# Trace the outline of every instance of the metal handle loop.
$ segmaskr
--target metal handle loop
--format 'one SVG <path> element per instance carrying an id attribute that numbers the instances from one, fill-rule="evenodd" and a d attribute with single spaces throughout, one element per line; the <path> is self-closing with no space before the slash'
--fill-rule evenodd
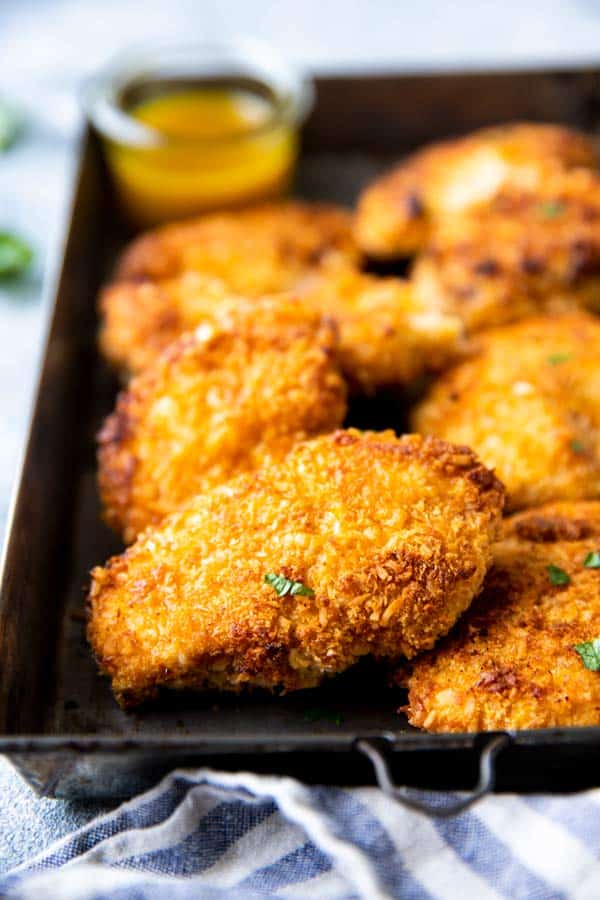
<path id="1" fill-rule="evenodd" d="M 442 818 L 450 818 L 464 811 L 493 789 L 495 781 L 495 772 L 494 763 L 498 753 L 511 742 L 508 734 L 500 734 L 491 738 L 481 752 L 479 763 L 479 776 L 477 784 L 470 794 L 446 806 L 440 807 L 411 798 L 405 788 L 396 787 L 391 777 L 388 764 L 384 756 L 374 743 L 368 739 L 359 739 L 356 743 L 356 748 L 367 757 L 373 765 L 378 785 L 385 794 L 409 808 L 433 817 Z"/>

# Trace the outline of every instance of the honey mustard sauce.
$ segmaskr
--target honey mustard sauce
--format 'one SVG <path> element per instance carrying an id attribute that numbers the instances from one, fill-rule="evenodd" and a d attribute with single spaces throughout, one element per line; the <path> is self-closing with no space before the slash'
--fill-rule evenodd
<path id="1" fill-rule="evenodd" d="M 110 138 L 106 140 L 107 157 L 122 204 L 129 217 L 137 224 L 146 226 L 208 210 L 236 206 L 281 195 L 288 187 L 296 160 L 298 139 L 297 127 L 278 114 L 276 105 L 270 97 L 240 85 L 207 84 L 166 89 L 131 104 L 126 113 L 146 127 L 152 140 L 143 145 L 121 144 Z"/>

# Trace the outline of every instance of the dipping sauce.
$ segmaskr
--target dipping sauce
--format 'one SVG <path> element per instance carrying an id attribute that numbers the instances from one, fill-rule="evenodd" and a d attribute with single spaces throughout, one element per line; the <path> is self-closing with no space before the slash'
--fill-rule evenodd
<path id="1" fill-rule="evenodd" d="M 241 205 L 281 195 L 289 186 L 297 155 L 298 127 L 281 115 L 275 98 L 246 84 L 209 82 L 204 84 L 154 86 L 148 97 L 138 89 L 128 102 L 126 97 L 122 107 L 127 115 L 148 128 L 149 140 L 147 144 L 126 144 L 105 136 L 107 158 L 125 212 L 136 225 L 147 226 L 205 211 Z"/>

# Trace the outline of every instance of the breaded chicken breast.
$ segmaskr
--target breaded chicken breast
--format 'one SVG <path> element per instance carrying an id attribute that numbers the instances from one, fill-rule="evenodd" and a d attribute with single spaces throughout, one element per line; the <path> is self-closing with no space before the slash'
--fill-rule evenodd
<path id="1" fill-rule="evenodd" d="M 415 253 L 429 241 L 432 227 L 441 220 L 450 219 L 472 207 L 486 205 L 500 190 L 508 187 L 536 191 L 552 173 L 581 167 L 592 168 L 597 165 L 598 157 L 591 139 L 577 131 L 554 125 L 526 123 L 513 123 L 477 131 L 464 137 L 433 144 L 415 153 L 366 188 L 359 199 L 355 230 L 357 242 L 366 253 L 377 258 L 391 258 Z"/>
<path id="2" fill-rule="evenodd" d="M 435 382 L 429 394 L 413 413 L 412 424 L 416 431 L 471 446 L 486 464 L 494 469 L 508 489 L 508 508 L 512 510 L 557 499 L 573 499 L 600 497 L 600 321 L 583 311 L 561 316 L 535 318 L 484 333 L 478 338 L 479 354 L 445 373 Z"/>
<path id="3" fill-rule="evenodd" d="M 416 297 L 408 282 L 393 278 L 382 279 L 344 266 L 325 267 L 317 274 L 304 278 L 297 286 L 298 294 L 316 310 L 337 322 L 340 339 L 340 358 L 344 373 L 355 391 L 369 392 L 384 386 L 404 385 L 429 370 L 437 370 L 457 355 L 463 325 L 458 317 L 426 309 Z M 123 374 L 142 371 L 178 335 L 203 323 L 218 323 L 231 317 L 232 311 L 240 302 L 221 281 L 192 272 L 165 280 L 141 283 L 117 282 L 105 289 L 101 299 L 103 319 L 100 341 L 104 354 Z"/>
<path id="4" fill-rule="evenodd" d="M 393 432 L 361 433 L 351 429 L 298 444 L 284 459 L 199 495 L 155 528 L 147 529 L 126 552 L 93 571 L 89 603 L 88 636 L 103 672 L 110 676 L 119 703 L 132 706 L 154 696 L 159 687 L 236 690 L 246 686 L 291 690 L 315 686 L 326 676 L 341 672 L 367 653 L 380 657 L 414 656 L 447 632 L 481 587 L 500 520 L 504 491 L 494 475 L 479 463 L 471 450 L 416 436 L 396 437 Z"/>
<path id="5" fill-rule="evenodd" d="M 110 284 L 102 292 L 100 298 L 101 326 L 99 336 L 100 349 L 105 357 L 124 377 L 141 372 L 171 343 L 183 334 L 204 323 L 217 325 L 222 321 L 228 321 L 237 306 L 246 302 L 228 288 L 221 280 L 191 271 L 175 277 L 155 282 L 150 281 L 134 282 L 123 281 Z"/>
<path id="6" fill-rule="evenodd" d="M 409 682 L 408 718 L 412 725 L 434 732 L 472 732 L 484 730 L 600 725 L 600 672 L 588 670 L 575 647 L 600 637 L 600 570 L 589 567 L 600 548 L 600 502 L 557 503 L 519 514 L 504 521 L 502 539 L 494 546 L 494 561 L 483 590 L 454 630 L 432 651 L 414 661 Z"/>
<path id="7" fill-rule="evenodd" d="M 299 278 L 326 260 L 355 264 L 361 257 L 353 239 L 350 213 L 339 207 L 290 201 L 276 204 L 265 204 L 243 210 L 210 214 L 194 219 L 167 225 L 146 233 L 135 240 L 124 253 L 116 270 L 116 280 L 158 280 L 172 277 L 186 271 L 193 271 L 219 279 L 235 293 L 253 297 L 291 289 Z"/>
<path id="8" fill-rule="evenodd" d="M 383 278 L 336 265 L 332 270 L 326 269 L 300 283 L 298 290 L 308 304 L 337 321 L 340 338 L 340 361 L 344 373 L 354 391 L 369 394 L 380 388 L 407 385 L 428 371 L 438 371 L 461 352 L 463 328 L 459 317 L 429 309 L 420 300 L 408 281 L 397 278 Z"/>
<path id="9" fill-rule="evenodd" d="M 415 289 L 426 306 L 460 316 L 470 332 L 516 320 L 542 311 L 560 311 L 583 307 L 600 310 L 600 175 L 587 170 L 577 170 L 547 179 L 532 192 L 508 190 L 499 193 L 488 205 L 476 208 L 462 216 L 448 217 L 440 222 L 429 245 L 415 263 L 411 275 Z"/>
<path id="10" fill-rule="evenodd" d="M 241 472 L 255 469 L 270 459 L 282 457 L 297 441 L 338 428 L 346 414 L 346 389 L 337 367 L 335 326 L 296 300 L 282 297 L 258 301 L 239 301 L 228 322 L 224 317 L 220 325 L 206 323 L 169 346 L 118 398 L 116 408 L 99 434 L 99 484 L 107 521 L 130 542 L 145 526 L 159 521 L 186 499 Z"/>

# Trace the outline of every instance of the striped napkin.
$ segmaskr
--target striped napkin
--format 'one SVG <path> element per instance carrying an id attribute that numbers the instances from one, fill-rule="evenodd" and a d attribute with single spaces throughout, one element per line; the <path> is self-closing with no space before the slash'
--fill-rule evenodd
<path id="1" fill-rule="evenodd" d="M 306 786 L 292 779 L 198 769 L 176 771 L 151 790 L 69 835 L 32 860 L 0 878 L 0 896 L 14 898 L 60 898 L 64 900 L 145 900 L 234 898 L 244 900 L 267 897 L 382 900 L 386 898 L 476 900 L 570 898 L 600 898 L 600 789 L 567 797 L 498 795 L 488 797 L 454 819 L 433 819 L 403 807 L 374 788 L 346 789 Z M 426 795 L 429 802 L 446 802 L 438 796 Z"/>

